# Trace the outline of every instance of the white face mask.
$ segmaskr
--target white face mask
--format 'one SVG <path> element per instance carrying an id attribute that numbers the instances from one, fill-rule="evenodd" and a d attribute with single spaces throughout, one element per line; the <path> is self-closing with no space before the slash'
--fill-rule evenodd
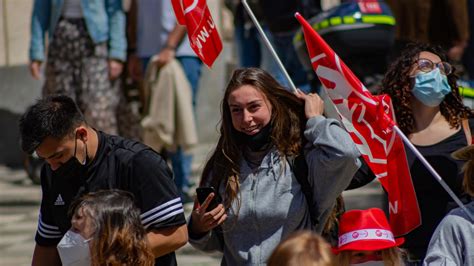
<path id="1" fill-rule="evenodd" d="M 90 266 L 91 262 L 89 245 L 88 243 L 91 239 L 86 240 L 79 234 L 69 230 L 63 237 L 57 246 L 60 258 L 64 266 Z"/>
<path id="2" fill-rule="evenodd" d="M 382 261 L 366 261 L 368 262 L 353 264 L 349 264 L 352 266 L 384 266 L 384 262 Z"/>

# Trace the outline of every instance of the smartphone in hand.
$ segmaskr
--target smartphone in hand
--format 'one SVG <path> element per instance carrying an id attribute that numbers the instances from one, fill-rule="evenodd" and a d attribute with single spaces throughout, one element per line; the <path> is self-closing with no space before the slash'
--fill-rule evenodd
<path id="1" fill-rule="evenodd" d="M 222 201 L 221 197 L 220 196 L 215 190 L 213 187 L 200 187 L 196 188 L 197 197 L 200 204 L 201 205 L 203 204 L 206 199 L 209 195 L 209 194 L 214 193 L 214 196 L 207 208 L 206 212 L 210 211 L 217 207 Z"/>

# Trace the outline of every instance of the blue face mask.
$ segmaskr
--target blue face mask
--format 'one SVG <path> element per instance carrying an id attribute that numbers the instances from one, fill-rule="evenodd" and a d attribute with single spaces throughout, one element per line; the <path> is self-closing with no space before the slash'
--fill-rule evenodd
<path id="1" fill-rule="evenodd" d="M 446 76 L 440 73 L 440 70 L 437 68 L 427 73 L 421 72 L 415 76 L 415 84 L 412 90 L 412 94 L 420 101 L 425 105 L 433 107 L 437 106 L 444 100 L 445 96 L 451 92 L 451 87 L 450 87 Z"/>

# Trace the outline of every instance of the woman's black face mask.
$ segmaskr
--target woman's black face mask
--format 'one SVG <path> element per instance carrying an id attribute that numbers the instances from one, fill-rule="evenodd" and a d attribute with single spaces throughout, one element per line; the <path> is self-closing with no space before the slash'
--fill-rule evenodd
<path id="1" fill-rule="evenodd" d="M 58 170 L 53 171 L 53 175 L 56 176 L 63 178 L 69 179 L 82 178 L 85 176 L 86 172 L 86 167 L 88 157 L 87 150 L 87 146 L 84 141 L 85 151 L 85 158 L 83 162 L 79 162 L 79 161 L 76 156 L 77 146 L 77 137 L 75 140 L 75 144 L 74 153 L 72 157 L 66 162 L 57 169 Z"/>
<path id="2" fill-rule="evenodd" d="M 248 135 L 244 133 L 240 132 L 237 132 L 238 141 L 243 144 L 247 146 L 253 151 L 258 151 L 262 149 L 264 147 L 271 142 L 272 122 L 270 122 L 265 126 L 257 133 L 253 135 Z"/>

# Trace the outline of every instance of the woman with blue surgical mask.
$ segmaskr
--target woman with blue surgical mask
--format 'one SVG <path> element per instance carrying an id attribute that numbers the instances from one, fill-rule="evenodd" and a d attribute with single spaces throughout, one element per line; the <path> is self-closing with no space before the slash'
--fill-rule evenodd
<path id="1" fill-rule="evenodd" d="M 416 67 L 414 70 L 414 83 L 412 91 L 413 96 L 424 105 L 431 107 L 437 107 L 444 100 L 445 96 L 451 92 L 451 88 L 448 82 L 447 76 L 452 72 L 452 67 L 449 63 L 440 61 L 438 56 L 429 52 L 420 52 L 420 58 L 415 62 Z M 437 64 L 431 60 L 438 61 Z"/>
<path id="2" fill-rule="evenodd" d="M 441 48 L 426 44 L 412 44 L 405 49 L 400 56 L 389 68 L 383 80 L 381 93 L 386 93 L 392 98 L 396 119 L 400 128 L 420 152 L 440 175 L 457 196 L 465 203 L 471 202 L 471 198 L 463 193 L 462 186 L 461 162 L 454 160 L 450 155 L 453 151 L 466 146 L 472 142 L 471 132 L 474 127 L 474 123 L 472 110 L 464 105 L 459 92 L 455 70 L 447 60 L 446 53 Z M 405 236 L 405 242 L 402 247 L 408 252 L 405 261 L 408 265 L 421 265 L 426 253 L 429 241 L 439 223 L 448 212 L 457 206 L 447 193 L 410 150 L 406 149 L 408 162 L 421 214 L 422 224 L 417 228 Z"/>

